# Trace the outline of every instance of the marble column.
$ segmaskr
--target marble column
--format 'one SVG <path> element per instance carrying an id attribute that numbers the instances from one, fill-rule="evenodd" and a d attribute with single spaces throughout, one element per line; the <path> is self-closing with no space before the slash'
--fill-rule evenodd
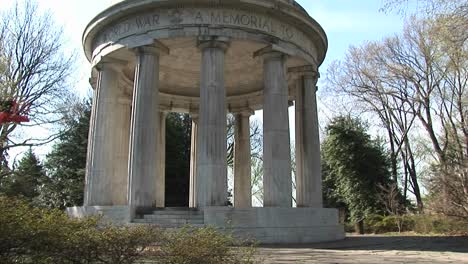
<path id="1" fill-rule="evenodd" d="M 107 58 L 105 58 L 97 67 L 99 71 L 98 81 L 93 102 L 89 138 L 89 143 L 90 147 L 88 150 L 85 195 L 85 206 L 102 206 L 123 205 L 127 205 L 127 183 L 128 145 L 130 124 L 129 120 L 130 104 L 124 93 L 124 88 L 118 84 L 122 68 L 126 65 L 124 62 Z"/>
<path id="2" fill-rule="evenodd" d="M 190 175 L 189 198 L 189 207 L 192 208 L 196 208 L 197 206 L 196 178 L 197 174 L 197 148 L 198 126 L 198 114 L 191 114 L 192 123 L 191 132 L 191 148 L 190 171 Z"/>
<path id="3" fill-rule="evenodd" d="M 288 101 L 288 89 L 286 71 L 286 62 L 287 58 L 284 54 L 279 52 L 267 50 L 258 54 L 262 56 L 264 61 L 264 97 L 263 101 L 264 157 L 264 207 L 292 207 L 292 189 L 291 166 L 289 130 Z"/>
<path id="4" fill-rule="evenodd" d="M 159 45 L 140 47 L 136 49 L 136 66 L 133 96 L 132 121 L 130 143 L 129 168 L 129 205 L 136 208 L 141 207 L 152 207 L 156 206 L 157 195 L 156 184 L 156 176 L 159 172 L 158 159 L 159 161 L 158 141 L 160 130 L 159 85 L 159 55 L 167 49 Z"/>
<path id="5" fill-rule="evenodd" d="M 96 115 L 98 99 L 98 93 L 101 82 L 102 71 L 98 70 L 98 74 L 97 83 L 93 93 L 91 114 L 90 117 L 90 125 L 88 133 L 87 155 L 86 162 L 85 181 L 84 196 L 84 206 L 93 206 L 94 202 L 93 181 L 94 181 L 93 172 L 95 169 L 93 168 L 94 164 L 93 162 L 94 146 L 94 136 L 96 120 Z"/>
<path id="6" fill-rule="evenodd" d="M 197 178 L 196 182 L 197 188 L 197 207 L 203 208 L 209 206 L 224 206 L 227 202 L 227 161 L 226 154 L 227 150 L 226 133 L 226 92 L 224 82 L 225 51 L 228 47 L 227 39 L 222 39 L 213 37 L 199 39 L 199 45 L 202 55 L 202 59 L 200 85 L 200 96 L 199 117 L 197 147 Z"/>
<path id="7" fill-rule="evenodd" d="M 297 84 L 296 91 L 296 175 L 296 183 L 297 187 L 296 192 L 298 207 L 305 207 L 322 208 L 323 204 L 322 199 L 322 184 L 321 169 L 320 146 L 316 94 L 317 87 L 318 73 L 313 71 L 302 74 Z"/>
<path id="8" fill-rule="evenodd" d="M 252 206 L 251 179 L 251 157 L 250 134 L 250 117 L 252 113 L 249 110 L 244 112 L 235 114 L 234 152 L 234 207 L 239 208 L 248 208 Z"/>
<path id="9" fill-rule="evenodd" d="M 162 111 L 160 112 L 159 121 L 158 146 L 157 152 L 158 150 L 158 167 L 159 165 L 158 172 L 156 175 L 156 208 L 165 208 L 165 173 L 166 151 L 166 119 L 167 113 Z"/>

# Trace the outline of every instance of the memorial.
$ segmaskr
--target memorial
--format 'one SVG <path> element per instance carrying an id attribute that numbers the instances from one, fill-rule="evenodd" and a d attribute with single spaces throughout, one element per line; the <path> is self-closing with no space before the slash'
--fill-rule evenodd
<path id="1" fill-rule="evenodd" d="M 84 51 L 91 64 L 94 95 L 89 138 L 84 206 L 67 209 L 70 215 L 78 217 L 99 214 L 118 224 L 155 224 L 172 227 L 187 224 L 198 226 L 208 225 L 231 230 L 238 236 L 254 238 L 263 243 L 304 243 L 344 239 L 343 227 L 338 223 L 338 210 L 323 208 L 318 119 L 316 97 L 318 70 L 326 55 L 327 39 L 322 27 L 298 4 L 292 0 L 118 0 L 94 18 L 86 28 L 83 37 Z M 190 113 L 192 120 L 192 130 L 189 208 L 165 208 L 165 117 L 168 112 Z M 249 119 L 255 110 L 263 110 L 264 160 L 264 208 L 252 207 L 251 188 L 251 172 Z M 226 113 L 235 115 L 234 206 L 227 206 Z M 296 117 L 296 156 L 297 208 L 292 208 L 292 190 L 289 119 L 288 108 L 294 101 Z"/>

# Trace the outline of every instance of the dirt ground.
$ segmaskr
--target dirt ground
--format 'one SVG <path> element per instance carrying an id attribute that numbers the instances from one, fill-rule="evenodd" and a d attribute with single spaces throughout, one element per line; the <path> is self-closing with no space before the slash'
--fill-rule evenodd
<path id="1" fill-rule="evenodd" d="M 258 250 L 259 257 L 267 264 L 278 263 L 328 263 L 326 264 L 339 263 L 352 264 L 357 263 L 361 264 L 370 263 L 440 263 L 468 263 L 468 237 L 439 237 L 417 236 L 348 236 L 345 240 L 336 242 L 321 243 L 306 245 L 281 245 L 261 246 Z"/>

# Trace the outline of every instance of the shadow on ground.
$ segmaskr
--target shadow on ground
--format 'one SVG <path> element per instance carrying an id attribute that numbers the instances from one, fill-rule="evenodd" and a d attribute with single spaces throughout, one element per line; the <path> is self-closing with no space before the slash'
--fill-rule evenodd
<path id="1" fill-rule="evenodd" d="M 301 249 L 299 248 L 308 249 L 346 250 L 363 250 L 370 251 L 375 250 L 382 251 L 388 251 L 392 250 L 399 251 L 422 251 L 445 252 L 468 253 L 468 236 L 464 237 L 439 237 L 417 236 L 348 236 L 345 240 L 334 242 L 319 243 L 302 245 L 263 245 L 262 248 L 280 248 L 285 249 L 290 248 Z"/>

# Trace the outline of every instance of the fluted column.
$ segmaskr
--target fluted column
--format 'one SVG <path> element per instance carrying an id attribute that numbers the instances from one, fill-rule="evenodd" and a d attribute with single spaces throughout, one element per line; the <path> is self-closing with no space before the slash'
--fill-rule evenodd
<path id="1" fill-rule="evenodd" d="M 90 117 L 90 125 L 88 133 L 87 155 L 86 164 L 85 180 L 84 201 L 84 206 L 90 206 L 94 205 L 94 201 L 95 199 L 93 194 L 94 178 L 94 171 L 95 171 L 93 159 L 94 153 L 94 140 L 96 121 L 97 116 L 96 116 L 98 100 L 99 90 L 100 85 L 101 87 L 102 72 L 98 71 L 97 85 L 96 86 L 93 93 L 91 114 Z"/>
<path id="2" fill-rule="evenodd" d="M 252 206 L 251 179 L 251 157 L 250 134 L 250 117 L 252 113 L 249 110 L 244 112 L 235 114 L 235 123 L 234 146 L 234 207 L 239 208 L 248 208 Z"/>
<path id="3" fill-rule="evenodd" d="M 151 207 L 156 206 L 156 184 L 157 174 L 159 173 L 157 160 L 159 160 L 158 143 L 160 120 L 159 97 L 159 57 L 161 52 L 165 51 L 164 47 L 157 45 L 141 47 L 136 49 L 136 65 L 133 98 L 132 118 L 129 165 L 129 204 L 134 207 Z"/>
<path id="4" fill-rule="evenodd" d="M 196 177 L 197 175 L 197 148 L 198 126 L 198 114 L 191 114 L 192 123 L 191 132 L 191 148 L 190 171 L 190 175 L 189 198 L 189 208 L 193 208 L 197 207 Z"/>
<path id="5" fill-rule="evenodd" d="M 291 167 L 289 130 L 288 101 L 288 89 L 285 68 L 287 57 L 282 53 L 266 49 L 255 54 L 264 58 L 264 99 L 263 103 L 264 151 L 264 207 L 292 207 L 292 190 Z"/>
<path id="6" fill-rule="evenodd" d="M 158 146 L 157 150 L 159 154 L 158 165 L 158 172 L 156 175 L 156 207 L 161 208 L 165 208 L 165 173 L 166 151 L 166 119 L 167 113 L 162 111 L 160 112 L 159 121 Z"/>
<path id="7" fill-rule="evenodd" d="M 97 67 L 99 71 L 98 81 L 93 102 L 89 138 L 89 146 L 87 157 L 86 184 L 85 189 L 85 206 L 96 206 L 127 205 L 126 195 L 127 187 L 127 170 L 129 123 L 129 115 L 130 107 L 129 102 L 124 93 L 123 87 L 119 86 L 119 80 L 122 68 L 126 64 L 121 61 L 105 58 Z"/>
<path id="8" fill-rule="evenodd" d="M 296 193 L 298 207 L 307 207 L 320 208 L 323 206 L 322 197 L 322 182 L 321 169 L 320 146 L 316 95 L 318 76 L 317 72 L 311 70 L 307 72 L 303 72 L 298 82 L 296 90 L 296 182 L 297 186 Z"/>
<path id="9" fill-rule="evenodd" d="M 226 153 L 227 149 L 226 134 L 226 92 L 224 84 L 224 76 L 225 52 L 228 47 L 228 41 L 215 37 L 207 37 L 199 40 L 199 46 L 202 54 L 200 98 L 198 131 L 197 150 L 197 207 L 216 206 L 224 206 L 227 202 L 227 166 Z"/>

